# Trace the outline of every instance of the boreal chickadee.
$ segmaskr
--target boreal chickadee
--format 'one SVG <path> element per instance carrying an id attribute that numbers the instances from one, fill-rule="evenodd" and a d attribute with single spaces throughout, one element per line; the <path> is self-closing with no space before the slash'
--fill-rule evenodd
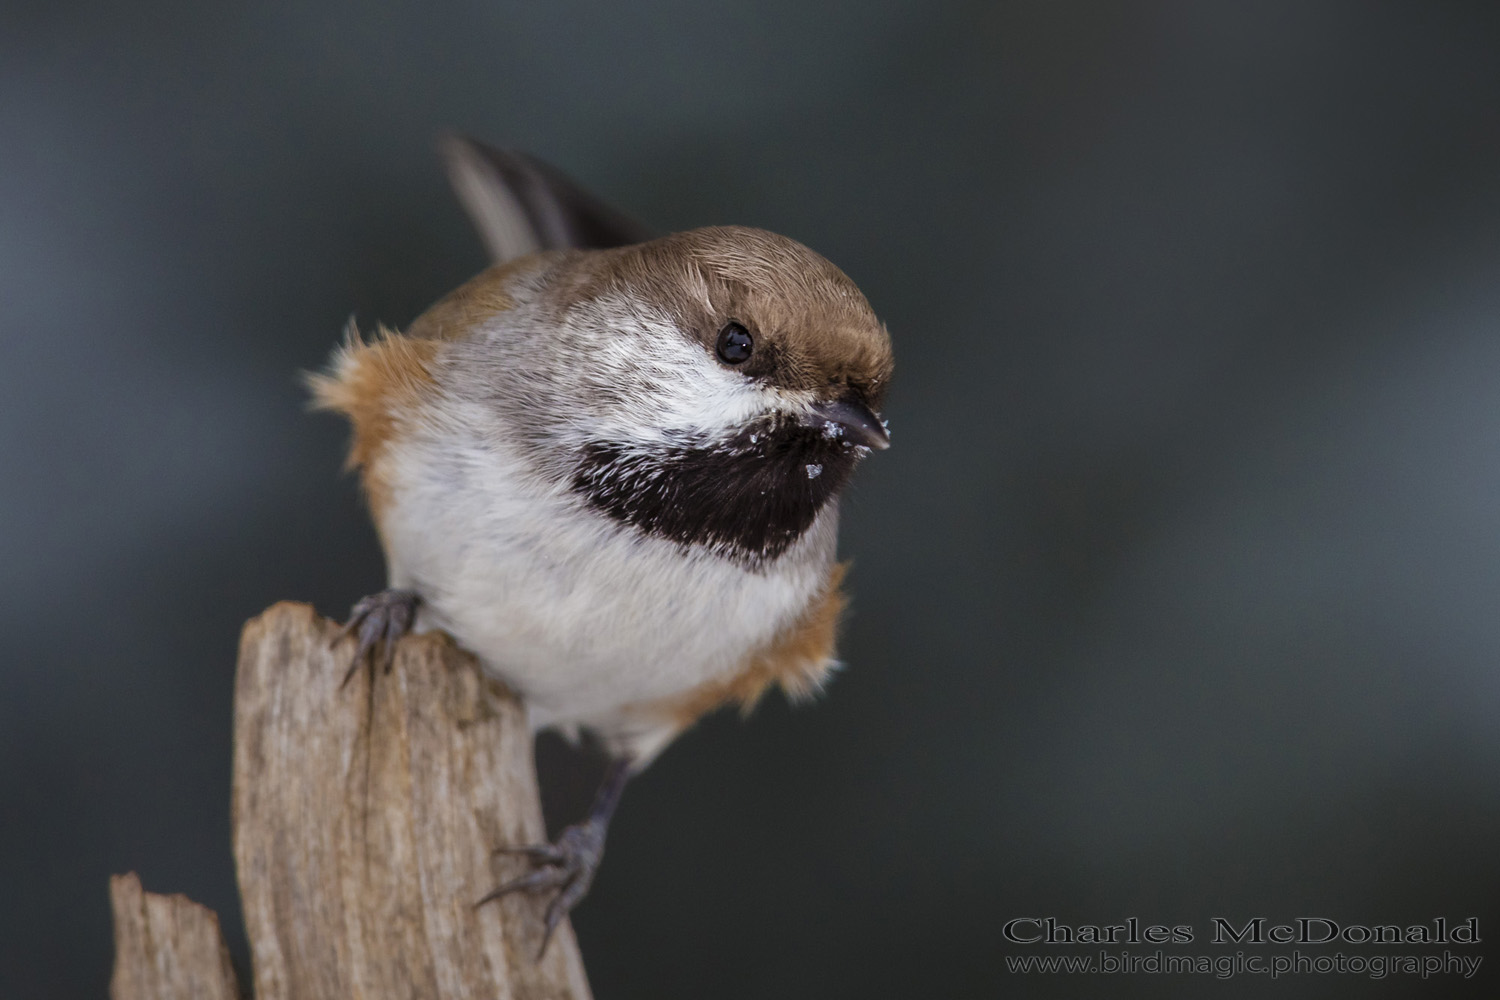
<path id="1" fill-rule="evenodd" d="M 816 691 L 833 665 L 843 569 L 835 560 L 839 494 L 861 458 L 890 444 L 879 409 L 893 370 L 889 336 L 854 283 L 827 260 L 796 241 L 751 227 L 707 227 L 655 238 L 539 160 L 455 138 L 444 144 L 450 177 L 498 263 L 439 301 L 401 333 L 382 329 L 368 342 L 352 330 L 325 373 L 310 379 L 318 406 L 345 414 L 354 426 L 350 462 L 358 468 L 387 559 L 389 588 L 356 604 L 346 630 L 358 636 L 353 669 L 409 629 L 444 629 L 525 700 L 533 728 L 589 729 L 613 757 L 589 816 L 550 844 L 525 848 L 536 868 L 484 898 L 519 889 L 557 889 L 546 914 L 547 934 L 588 891 L 623 784 L 701 715 L 729 702 L 749 707 L 773 684 L 797 698 Z"/>

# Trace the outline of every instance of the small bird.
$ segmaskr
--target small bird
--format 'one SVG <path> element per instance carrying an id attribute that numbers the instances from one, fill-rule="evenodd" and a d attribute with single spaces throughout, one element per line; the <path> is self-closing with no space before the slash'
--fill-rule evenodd
<path id="1" fill-rule="evenodd" d="M 351 452 L 386 556 L 389 587 L 355 604 L 345 629 L 359 640 L 349 675 L 381 649 L 388 670 L 395 641 L 408 630 L 444 629 L 525 700 L 532 728 L 593 733 L 611 760 L 587 818 L 565 829 L 555 843 L 518 848 L 536 867 L 480 900 L 519 890 L 556 890 L 546 912 L 543 950 L 555 926 L 586 894 L 602 856 L 606 830 L 626 782 L 697 718 L 727 703 L 750 707 L 774 684 L 796 699 L 817 692 L 833 666 L 844 569 L 835 559 L 839 496 L 859 460 L 890 443 L 880 409 L 893 370 L 890 337 L 855 284 L 826 259 L 794 240 L 751 227 L 710 227 L 656 237 L 540 160 L 454 137 L 443 145 L 451 180 L 497 263 L 430 307 L 401 333 L 381 329 L 367 342 L 353 326 L 325 372 L 309 378 L 316 406 L 344 414 L 353 425 Z"/>

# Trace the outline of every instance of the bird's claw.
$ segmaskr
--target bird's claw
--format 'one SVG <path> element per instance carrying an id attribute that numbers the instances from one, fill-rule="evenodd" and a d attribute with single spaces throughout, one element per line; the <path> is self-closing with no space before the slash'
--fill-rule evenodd
<path id="1" fill-rule="evenodd" d="M 357 646 L 349 667 L 341 683 L 345 687 L 361 665 L 368 661 L 374 666 L 373 653 L 377 645 L 384 641 L 382 668 L 388 674 L 394 662 L 396 642 L 411 630 L 420 598 L 413 590 L 387 589 L 362 599 L 353 606 L 348 620 L 335 638 L 335 643 L 350 635 L 357 636 Z"/>
<path id="2" fill-rule="evenodd" d="M 546 909 L 543 939 L 537 955 L 538 962 L 543 958 L 555 928 L 587 894 L 602 859 L 606 824 L 596 819 L 566 827 L 555 843 L 499 848 L 495 853 L 522 854 L 539 867 L 496 888 L 477 902 L 477 907 L 515 891 L 558 890 Z"/>

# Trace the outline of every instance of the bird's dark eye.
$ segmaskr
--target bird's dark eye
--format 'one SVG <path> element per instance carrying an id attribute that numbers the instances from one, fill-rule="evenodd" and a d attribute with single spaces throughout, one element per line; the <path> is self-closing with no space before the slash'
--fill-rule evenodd
<path id="1" fill-rule="evenodd" d="M 747 329 L 739 323 L 731 322 L 720 331 L 717 341 L 716 349 L 718 357 L 727 364 L 739 364 L 750 358 L 753 348 L 753 339 Z"/>

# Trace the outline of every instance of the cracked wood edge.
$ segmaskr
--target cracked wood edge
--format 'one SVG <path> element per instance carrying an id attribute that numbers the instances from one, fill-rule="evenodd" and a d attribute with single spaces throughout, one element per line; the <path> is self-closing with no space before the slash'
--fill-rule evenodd
<path id="1" fill-rule="evenodd" d="M 238 983 L 214 912 L 180 894 L 164 895 L 144 892 L 137 874 L 112 875 L 109 886 L 115 938 L 115 963 L 110 985 L 111 1000 L 239 1000 Z"/>

